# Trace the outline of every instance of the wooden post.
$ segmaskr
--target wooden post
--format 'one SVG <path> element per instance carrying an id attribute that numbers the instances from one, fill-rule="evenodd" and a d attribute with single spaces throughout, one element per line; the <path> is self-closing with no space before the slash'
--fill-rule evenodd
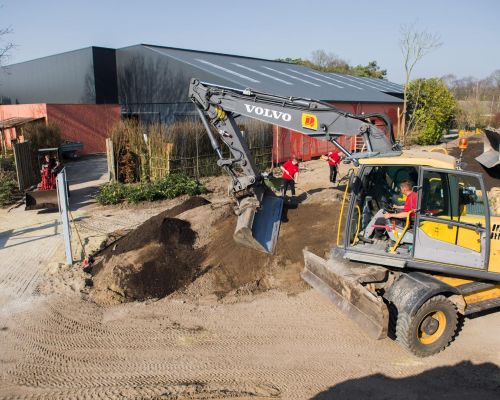
<path id="1" fill-rule="evenodd" d="M 107 138 L 106 141 L 107 167 L 108 165 L 108 180 L 112 182 L 116 182 L 116 169 L 114 155 L 113 143 L 111 138 Z"/>
<path id="2" fill-rule="evenodd" d="M 168 143 L 165 145 L 166 153 L 166 174 L 169 175 L 170 173 L 170 158 L 173 145 L 172 143 Z"/>

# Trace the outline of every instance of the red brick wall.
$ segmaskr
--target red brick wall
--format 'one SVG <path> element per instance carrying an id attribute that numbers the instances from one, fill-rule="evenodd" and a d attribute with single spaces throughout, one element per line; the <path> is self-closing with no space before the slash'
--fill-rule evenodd
<path id="1" fill-rule="evenodd" d="M 106 151 L 105 141 L 111 128 L 120 120 L 120 114 L 121 110 L 119 105 L 70 104 L 47 104 L 47 116 L 48 122 L 57 124 L 61 130 L 62 137 L 67 140 L 83 142 L 83 153 L 97 153 Z"/>

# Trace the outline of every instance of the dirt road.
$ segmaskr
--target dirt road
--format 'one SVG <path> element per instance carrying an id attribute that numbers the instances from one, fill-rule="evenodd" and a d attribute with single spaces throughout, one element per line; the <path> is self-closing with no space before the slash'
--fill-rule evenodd
<path id="1" fill-rule="evenodd" d="M 77 297 L 54 296 L 40 299 L 27 309 L 10 312 L 8 318 L 3 314 L 0 334 L 2 346 L 2 374 L 0 398 L 181 398 L 221 398 L 243 396 L 277 397 L 284 399 L 303 399 L 335 392 L 331 387 L 356 379 L 362 384 L 356 388 L 357 397 L 346 391 L 340 398 L 361 398 L 360 394 L 369 394 L 371 398 L 393 398 L 383 386 L 369 383 L 376 375 L 375 384 L 413 377 L 414 385 L 397 385 L 399 398 L 430 398 L 425 385 L 430 385 L 435 396 L 446 394 L 450 398 L 495 398 L 499 388 L 498 315 L 494 314 L 468 321 L 455 343 L 443 353 L 425 360 L 414 358 L 389 339 L 376 342 L 366 338 L 355 325 L 340 314 L 320 295 L 310 289 L 303 293 L 290 297 L 278 292 L 270 292 L 251 297 L 228 298 L 222 304 L 206 298 L 196 303 L 180 299 L 165 299 L 152 303 L 134 303 L 104 308 L 82 301 Z M 430 378 L 435 368 L 441 368 L 439 384 Z M 460 363 L 473 362 L 469 369 L 460 368 Z M 418 373 L 425 376 L 419 381 Z"/>
<path id="2" fill-rule="evenodd" d="M 28 301 L 4 304 L 0 309 L 0 398 L 93 399 L 147 399 L 154 398 L 177 399 L 263 399 L 267 398 L 296 399 L 423 398 L 496 399 L 500 390 L 500 338 L 498 334 L 500 312 L 466 321 L 461 333 L 451 347 L 442 353 L 427 359 L 416 359 L 390 339 L 371 341 L 323 297 L 312 289 L 295 290 L 292 295 L 280 289 L 257 292 L 233 292 L 223 297 L 208 293 L 197 298 L 189 291 L 173 294 L 159 301 L 134 302 L 102 307 L 81 297 L 80 288 L 69 285 L 52 294 L 31 296 Z M 159 209 L 96 208 L 81 221 L 86 236 L 92 236 L 91 230 L 110 231 L 121 225 L 133 225 L 150 217 Z M 336 196 L 337 192 L 325 185 L 327 172 L 322 163 L 312 162 L 302 178 L 302 189 L 318 189 L 303 204 L 312 207 Z M 247 257 L 241 260 L 242 267 L 252 268 L 253 258 Z M 306 226 L 302 235 L 308 235 Z"/>

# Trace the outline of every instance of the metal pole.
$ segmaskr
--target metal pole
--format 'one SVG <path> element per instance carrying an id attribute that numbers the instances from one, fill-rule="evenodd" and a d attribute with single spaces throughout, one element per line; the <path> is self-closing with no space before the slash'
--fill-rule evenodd
<path id="1" fill-rule="evenodd" d="M 68 215 L 68 201 L 66 181 L 66 172 L 64 167 L 57 176 L 57 190 L 59 209 L 62 224 L 63 228 L 63 236 L 65 245 L 66 263 L 68 265 L 72 265 L 73 263 L 71 244 L 71 234 Z"/>

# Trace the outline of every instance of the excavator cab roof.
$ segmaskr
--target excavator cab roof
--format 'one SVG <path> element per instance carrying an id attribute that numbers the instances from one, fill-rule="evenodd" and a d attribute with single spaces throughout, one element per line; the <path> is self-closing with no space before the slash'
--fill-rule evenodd
<path id="1" fill-rule="evenodd" d="M 382 155 L 373 157 L 361 158 L 358 160 L 360 165 L 416 165 L 427 166 L 437 168 L 456 170 L 456 159 L 452 156 L 438 152 L 406 150 L 397 156 L 386 156 Z"/>

